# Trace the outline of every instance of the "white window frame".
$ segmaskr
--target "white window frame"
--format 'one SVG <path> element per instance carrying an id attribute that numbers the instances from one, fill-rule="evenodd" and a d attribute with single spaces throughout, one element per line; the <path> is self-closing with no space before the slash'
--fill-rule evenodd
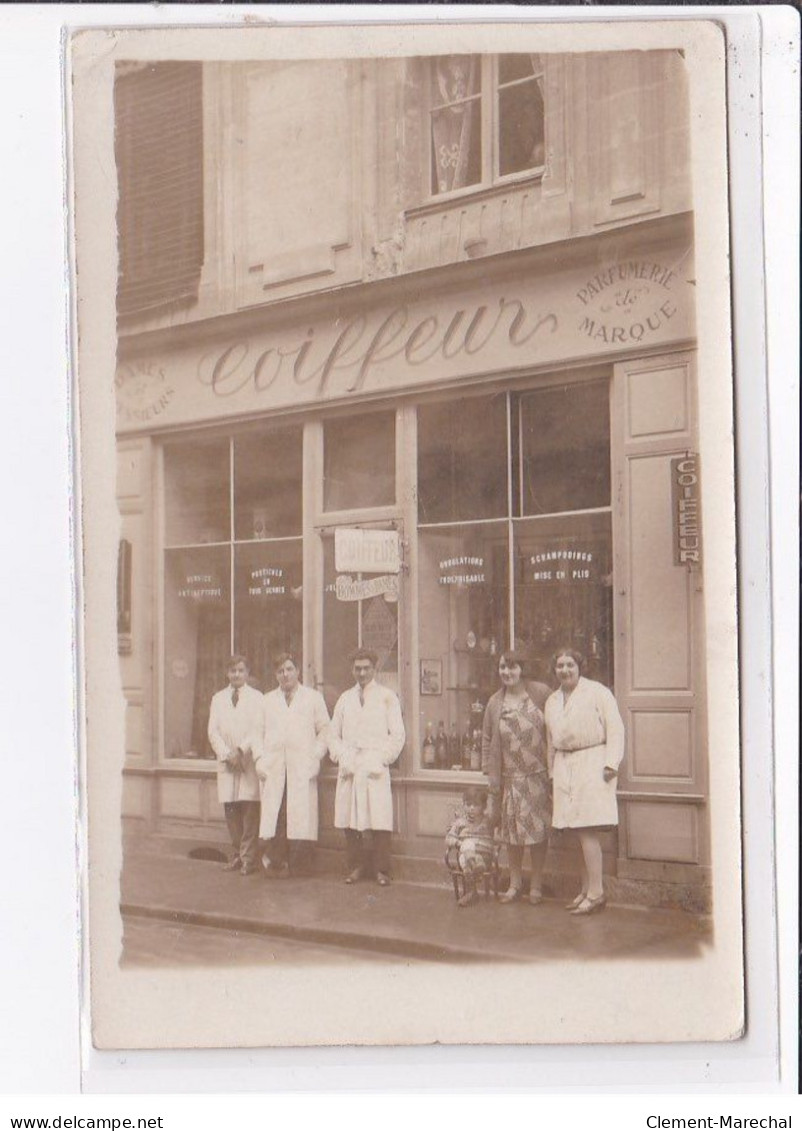
<path id="1" fill-rule="evenodd" d="M 473 195 L 501 186 L 542 179 L 546 171 L 545 154 L 548 150 L 548 111 L 545 88 L 546 69 L 543 55 L 541 55 L 542 69 L 534 74 L 543 78 L 544 123 L 544 164 L 504 175 L 499 173 L 500 149 L 498 131 L 499 61 L 500 55 L 480 55 L 480 89 L 479 96 L 481 132 L 481 179 L 478 183 L 438 193 L 432 191 L 434 172 L 432 165 L 432 124 L 433 108 L 430 96 L 431 70 L 435 57 L 427 60 L 424 143 L 426 150 L 424 166 L 426 180 L 425 199 L 427 203 L 436 203 Z"/>

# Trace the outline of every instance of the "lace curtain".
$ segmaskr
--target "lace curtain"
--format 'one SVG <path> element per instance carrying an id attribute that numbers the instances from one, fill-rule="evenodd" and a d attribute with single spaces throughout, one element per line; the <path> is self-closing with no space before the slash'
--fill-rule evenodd
<path id="1" fill-rule="evenodd" d="M 432 134 L 436 189 L 440 193 L 464 187 L 471 182 L 469 175 L 472 152 L 477 140 L 480 106 L 479 98 L 473 97 L 479 93 L 480 61 L 477 56 L 444 56 L 435 60 L 433 80 L 433 104 L 440 104 L 440 108 L 434 111 L 432 121 Z"/>

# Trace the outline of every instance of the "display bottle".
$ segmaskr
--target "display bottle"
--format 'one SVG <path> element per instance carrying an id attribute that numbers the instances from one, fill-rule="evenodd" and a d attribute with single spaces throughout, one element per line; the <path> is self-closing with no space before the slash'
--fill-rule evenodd
<path id="1" fill-rule="evenodd" d="M 448 737 L 446 733 L 444 722 L 441 720 L 439 723 L 435 747 L 437 768 L 444 769 L 449 767 Z"/>
<path id="2" fill-rule="evenodd" d="M 466 719 L 464 732 L 462 736 L 461 747 L 461 762 L 463 770 L 471 770 L 471 755 L 473 739 L 472 724 L 471 715 L 469 714 Z"/>
<path id="3" fill-rule="evenodd" d="M 489 649 L 489 654 L 492 656 L 496 656 L 498 651 L 498 645 L 495 636 L 492 636 L 490 640 Z"/>
<path id="4" fill-rule="evenodd" d="M 452 769 L 461 767 L 460 737 L 459 737 L 457 723 L 453 722 L 451 726 L 449 738 L 449 764 Z"/>
<path id="5" fill-rule="evenodd" d="M 422 748 L 422 758 L 423 766 L 428 769 L 434 769 L 436 764 L 436 749 L 432 722 L 428 721 L 426 725 L 426 730 Z"/>
<path id="6" fill-rule="evenodd" d="M 470 769 L 474 771 L 481 771 L 482 767 L 482 730 L 477 726 L 473 732 L 473 739 L 471 747 L 470 764 Z"/>

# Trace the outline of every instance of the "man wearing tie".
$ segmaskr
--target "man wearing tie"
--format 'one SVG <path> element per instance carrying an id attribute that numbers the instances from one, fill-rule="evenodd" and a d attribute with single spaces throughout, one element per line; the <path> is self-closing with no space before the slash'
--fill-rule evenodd
<path id="1" fill-rule="evenodd" d="M 390 768 L 400 754 L 406 737 L 399 702 L 395 693 L 375 682 L 376 654 L 368 650 L 359 650 L 352 656 L 355 685 L 340 696 L 334 710 L 329 747 L 330 758 L 339 766 L 335 800 L 335 827 L 344 829 L 346 841 L 346 883 L 352 884 L 374 872 L 380 886 L 390 885 L 390 843 L 393 821 Z M 369 834 L 370 844 L 366 843 L 365 833 Z"/>
<path id="2" fill-rule="evenodd" d="M 248 875 L 256 871 L 260 809 L 259 802 L 259 783 L 254 766 L 253 755 L 261 739 L 263 695 L 247 683 L 248 663 L 242 655 L 234 655 L 229 659 L 227 671 L 228 686 L 214 695 L 211 702 L 208 731 L 208 738 L 218 762 L 218 799 L 223 804 L 226 821 L 234 849 L 234 858 L 225 866 L 225 870 Z"/>

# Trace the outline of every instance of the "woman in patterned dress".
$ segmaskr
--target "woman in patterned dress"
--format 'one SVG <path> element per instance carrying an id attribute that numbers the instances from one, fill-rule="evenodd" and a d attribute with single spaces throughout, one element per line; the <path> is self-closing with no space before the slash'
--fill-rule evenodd
<path id="1" fill-rule="evenodd" d="M 625 741 L 624 725 L 613 693 L 601 683 L 583 677 L 584 657 L 573 649 L 565 648 L 553 655 L 552 668 L 561 686 L 548 699 L 545 709 L 548 744 L 548 764 L 554 792 L 553 827 L 573 830 L 577 834 L 582 852 L 581 892 L 567 908 L 573 915 L 582 916 L 603 910 L 606 903 L 603 888 L 601 830 L 617 826 L 618 820 L 616 793 L 617 774 L 624 755 Z"/>
<path id="2" fill-rule="evenodd" d="M 529 901 L 534 905 L 542 902 L 541 884 L 550 824 L 551 803 L 547 767 L 543 706 L 551 691 L 545 684 L 524 681 L 524 659 L 518 652 L 506 651 L 499 658 L 499 676 L 503 687 L 490 698 L 485 712 L 483 731 L 483 769 L 488 776 L 495 823 L 500 820 L 500 838 L 507 848 L 511 883 L 499 902 L 511 903 L 521 899 L 523 884 L 522 868 L 525 849 L 529 849 L 531 868 Z"/>

